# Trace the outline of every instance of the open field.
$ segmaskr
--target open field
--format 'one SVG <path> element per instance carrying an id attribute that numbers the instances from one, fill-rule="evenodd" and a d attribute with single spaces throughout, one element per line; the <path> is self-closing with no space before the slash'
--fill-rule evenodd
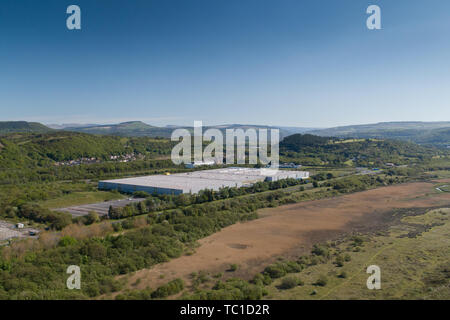
<path id="1" fill-rule="evenodd" d="M 336 253 L 349 255 L 351 260 L 340 265 L 336 265 L 334 257 L 325 263 L 308 267 L 299 273 L 286 276 L 303 280 L 303 285 L 286 290 L 280 289 L 280 285 L 286 277 L 274 281 L 268 288 L 267 299 L 450 299 L 450 209 L 437 209 L 424 213 L 416 212 L 408 215 L 386 232 L 366 235 L 362 237 L 364 241 L 359 250 L 355 250 L 351 238 L 346 238 L 330 249 Z M 376 265 L 380 267 L 381 273 L 381 290 L 367 290 L 366 281 L 369 275 L 365 272 L 369 265 Z M 320 276 L 325 276 L 328 283 L 324 286 L 314 285 Z"/>
<path id="2" fill-rule="evenodd" d="M 437 191 L 434 187 L 450 182 L 446 179 L 434 182 L 418 182 L 380 188 L 327 199 L 303 202 L 260 211 L 260 219 L 230 226 L 217 233 L 199 241 L 200 245 L 196 252 L 191 255 L 178 258 L 150 269 L 146 269 L 136 272 L 128 278 L 129 285 L 135 284 L 132 289 L 142 289 L 148 286 L 153 288 L 176 278 L 182 278 L 189 284 L 191 273 L 203 270 L 213 273 L 226 271 L 231 264 L 239 264 L 239 269 L 233 273 L 229 272 L 225 276 L 235 276 L 248 279 L 264 269 L 264 267 L 282 257 L 287 258 L 296 257 L 309 252 L 313 244 L 337 238 L 349 232 L 362 232 L 382 230 L 402 218 L 400 215 L 392 214 L 393 210 L 403 208 L 425 208 L 450 206 L 450 193 Z"/>

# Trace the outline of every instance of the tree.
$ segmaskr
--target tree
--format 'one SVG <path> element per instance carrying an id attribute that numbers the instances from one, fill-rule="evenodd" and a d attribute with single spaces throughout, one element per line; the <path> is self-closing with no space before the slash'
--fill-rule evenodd
<path id="1" fill-rule="evenodd" d="M 70 236 L 65 236 L 60 239 L 59 244 L 61 246 L 66 247 L 74 245 L 77 243 L 77 240 L 74 238 Z"/>
<path id="2" fill-rule="evenodd" d="M 88 225 L 98 222 L 100 220 L 98 215 L 95 211 L 91 211 L 85 218 L 85 224 Z"/>

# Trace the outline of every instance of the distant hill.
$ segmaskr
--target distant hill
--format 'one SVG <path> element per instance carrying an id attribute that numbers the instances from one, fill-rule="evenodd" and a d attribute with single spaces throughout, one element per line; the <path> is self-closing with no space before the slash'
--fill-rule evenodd
<path id="1" fill-rule="evenodd" d="M 282 149 L 291 150 L 299 150 L 306 146 L 317 146 L 324 145 L 328 143 L 330 139 L 327 137 L 322 137 L 309 134 L 295 134 L 285 138 L 281 141 L 280 146 Z"/>
<path id="2" fill-rule="evenodd" d="M 193 127 L 170 125 L 163 127 L 152 126 L 140 121 L 132 121 L 117 124 L 101 125 L 88 125 L 82 126 L 64 127 L 64 130 L 96 134 L 114 135 L 123 136 L 136 136 L 159 137 L 170 138 L 173 131 L 178 128 L 183 128 L 193 132 Z M 223 124 L 225 125 L 207 126 L 203 127 L 204 132 L 205 131 L 211 128 L 220 130 L 225 134 L 225 129 L 241 129 L 246 130 L 251 128 L 256 129 L 280 129 L 280 139 L 295 133 L 302 133 L 312 129 L 311 128 L 291 127 L 276 127 L 261 125 L 229 124 Z"/>
<path id="3" fill-rule="evenodd" d="M 99 124 L 88 124 L 70 123 L 65 123 L 61 124 L 46 124 L 46 126 L 52 129 L 62 130 L 63 129 L 67 128 L 86 127 L 99 126 Z"/>
<path id="4" fill-rule="evenodd" d="M 14 133 L 18 132 L 23 133 L 41 133 L 48 132 L 52 131 L 52 129 L 47 127 L 44 125 L 40 123 L 35 122 L 17 121 L 0 121 L 0 134 Z"/>
<path id="5" fill-rule="evenodd" d="M 386 122 L 384 123 L 346 126 L 324 129 L 308 131 L 308 133 L 321 136 L 330 136 L 344 138 L 372 138 L 393 139 L 410 141 L 422 144 L 428 144 L 438 146 L 446 146 L 450 145 L 450 122 Z"/>
<path id="6" fill-rule="evenodd" d="M 95 134 L 125 136 L 132 137 L 130 136 L 140 137 L 138 136 L 157 137 L 170 137 L 171 133 L 173 129 L 169 128 L 151 126 L 140 121 L 131 121 L 117 124 L 101 125 L 90 125 L 78 127 L 67 127 L 63 130 Z"/>

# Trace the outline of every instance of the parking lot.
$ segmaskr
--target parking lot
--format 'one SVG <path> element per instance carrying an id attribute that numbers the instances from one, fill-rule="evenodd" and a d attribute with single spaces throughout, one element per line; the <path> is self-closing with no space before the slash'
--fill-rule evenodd
<path id="1" fill-rule="evenodd" d="M 27 228 L 19 229 L 13 224 L 4 221 L 0 221 L 0 241 L 3 241 L 8 240 L 14 238 L 37 237 L 39 230 L 31 228 Z M 34 236 L 30 235 L 30 232 L 35 234 Z"/>
<path id="2" fill-rule="evenodd" d="M 125 199 L 109 201 L 102 202 L 90 204 L 54 209 L 55 211 L 66 212 L 71 214 L 75 217 L 84 216 L 92 212 L 96 212 L 99 216 L 103 216 L 108 214 L 109 208 L 110 206 L 115 207 L 123 207 L 129 204 L 145 200 L 146 199 L 140 198 L 128 198 L 130 199 Z"/>

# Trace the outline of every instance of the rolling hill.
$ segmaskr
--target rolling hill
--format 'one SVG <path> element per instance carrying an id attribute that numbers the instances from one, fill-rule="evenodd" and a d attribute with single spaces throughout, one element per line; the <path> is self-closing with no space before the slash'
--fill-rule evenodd
<path id="1" fill-rule="evenodd" d="M 0 121 L 0 134 L 15 133 L 41 133 L 48 132 L 52 131 L 52 129 L 47 127 L 44 125 L 40 123 L 35 122 L 17 121 Z"/>
<path id="2" fill-rule="evenodd" d="M 426 159 L 430 160 L 433 156 L 443 154 L 449 154 L 446 151 L 432 146 L 419 145 L 412 142 L 398 140 L 380 139 L 348 139 L 316 136 L 308 134 L 297 134 L 284 138 L 280 144 L 280 160 L 283 162 L 293 162 L 305 165 L 323 165 L 340 166 L 344 164 L 351 166 L 370 167 L 382 166 L 387 163 L 392 163 L 399 165 L 418 163 Z"/>
<path id="3" fill-rule="evenodd" d="M 159 137 L 169 137 L 173 129 L 152 126 L 144 123 L 140 121 L 131 121 L 117 124 L 99 125 L 90 125 L 79 127 L 67 127 L 63 130 L 95 134 L 125 136 L 129 137 L 132 136 L 140 137 L 138 136 Z"/>
<path id="4" fill-rule="evenodd" d="M 174 130 L 178 128 L 183 128 L 193 132 L 193 127 L 170 125 L 163 127 L 152 126 L 140 121 L 131 121 L 117 124 L 99 125 L 92 125 L 65 127 L 62 128 L 63 130 L 95 134 L 113 135 L 130 137 L 133 136 L 139 137 L 140 136 L 169 138 Z M 243 129 L 244 131 L 248 129 L 280 129 L 280 139 L 295 133 L 303 133 L 313 128 L 293 127 L 277 127 L 261 125 L 229 124 L 223 124 L 225 125 L 205 126 L 203 127 L 203 131 L 210 129 L 218 129 L 222 131 L 225 136 L 225 129 Z"/>
<path id="5" fill-rule="evenodd" d="M 450 145 L 450 122 L 386 122 L 384 123 L 346 126 L 315 130 L 308 131 L 310 134 L 322 136 L 330 136 L 344 138 L 370 138 L 393 139 L 410 141 L 422 144 L 428 144 L 438 146 L 445 147 Z"/>
<path id="6" fill-rule="evenodd" d="M 0 137 L 0 172 L 2 169 L 44 167 L 55 163 L 55 162 L 94 157 L 103 160 L 109 160 L 111 155 L 138 154 L 156 156 L 169 155 L 174 143 L 166 139 L 157 139 L 146 137 L 122 137 L 103 135 L 94 135 L 74 132 L 60 131 L 55 131 L 40 134 L 32 133 L 6 134 Z"/>

